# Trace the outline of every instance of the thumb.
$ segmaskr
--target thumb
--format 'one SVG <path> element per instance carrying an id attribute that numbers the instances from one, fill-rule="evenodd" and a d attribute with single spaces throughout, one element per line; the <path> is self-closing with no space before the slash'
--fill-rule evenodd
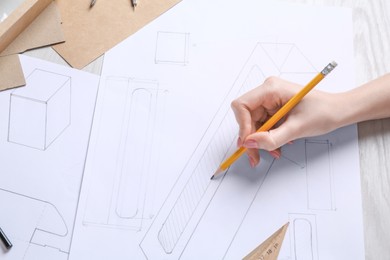
<path id="1" fill-rule="evenodd" d="M 291 133 L 287 127 L 283 124 L 277 128 L 273 129 L 269 131 L 260 132 L 256 132 L 252 134 L 247 136 L 243 145 L 244 147 L 248 148 L 252 148 L 263 149 L 268 151 L 272 151 L 277 149 L 287 143 L 293 140 Z"/>

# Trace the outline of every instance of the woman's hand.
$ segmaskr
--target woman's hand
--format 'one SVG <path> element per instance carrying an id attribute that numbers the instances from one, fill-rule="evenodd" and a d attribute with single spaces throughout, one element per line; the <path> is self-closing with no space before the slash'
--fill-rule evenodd
<path id="1" fill-rule="evenodd" d="M 319 135 L 329 132 L 335 129 L 339 126 L 339 114 L 343 103 L 339 102 L 339 95 L 313 90 L 304 97 L 299 104 L 288 113 L 274 128 L 269 131 L 256 133 L 256 130 L 274 114 L 293 96 L 303 87 L 276 77 L 270 77 L 261 85 L 233 101 L 231 105 L 237 121 L 239 125 L 239 137 L 236 145 L 248 148 L 247 152 L 251 167 L 256 166 L 260 161 L 258 149 L 264 149 L 270 151 L 271 155 L 278 159 L 282 154 L 279 148 L 283 145 L 298 138 Z"/>

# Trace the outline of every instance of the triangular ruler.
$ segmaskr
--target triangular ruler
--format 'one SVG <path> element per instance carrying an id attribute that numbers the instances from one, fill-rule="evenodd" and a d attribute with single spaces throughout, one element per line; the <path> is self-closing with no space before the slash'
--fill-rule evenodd
<path id="1" fill-rule="evenodd" d="M 253 250 L 253 251 L 243 258 L 245 260 L 277 260 L 285 235 L 287 229 L 289 224 L 289 222 L 288 222 L 268 238 L 261 244 Z"/>

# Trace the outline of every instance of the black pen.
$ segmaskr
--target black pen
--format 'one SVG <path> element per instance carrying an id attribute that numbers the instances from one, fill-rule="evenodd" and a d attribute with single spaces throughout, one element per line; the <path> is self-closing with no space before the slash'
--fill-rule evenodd
<path id="1" fill-rule="evenodd" d="M 1 228 L 0 229 L 0 238 L 4 245 L 5 245 L 6 249 L 10 249 L 13 245 L 12 244 Z"/>

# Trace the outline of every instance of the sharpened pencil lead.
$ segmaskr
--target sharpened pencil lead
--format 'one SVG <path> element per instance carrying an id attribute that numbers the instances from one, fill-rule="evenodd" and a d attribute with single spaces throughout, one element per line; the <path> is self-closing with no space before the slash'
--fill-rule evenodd
<path id="1" fill-rule="evenodd" d="M 219 167 L 215 172 L 210 179 L 211 179 L 211 180 L 215 178 L 213 177 L 215 177 L 224 171 Z"/>

